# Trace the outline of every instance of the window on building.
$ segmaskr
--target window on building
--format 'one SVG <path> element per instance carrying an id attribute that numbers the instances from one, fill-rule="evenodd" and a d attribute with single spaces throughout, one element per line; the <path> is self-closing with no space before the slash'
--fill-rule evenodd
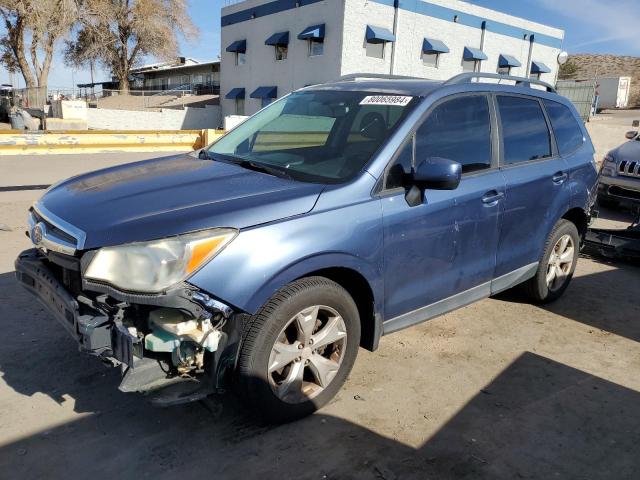
<path id="1" fill-rule="evenodd" d="M 235 59 L 236 60 L 235 64 L 238 65 L 244 65 L 246 62 L 246 53 L 244 52 L 236 52 Z"/>
<path id="2" fill-rule="evenodd" d="M 544 104 L 551 122 L 553 128 L 558 149 L 561 155 L 569 154 L 582 145 L 584 141 L 584 135 L 574 115 L 568 107 L 558 102 L 548 100 L 544 100 Z"/>
<path id="3" fill-rule="evenodd" d="M 510 75 L 511 73 L 511 67 L 509 66 L 504 66 L 502 67 L 498 67 L 497 69 L 497 73 L 503 75 Z"/>
<path id="4" fill-rule="evenodd" d="M 464 60 L 463 58 L 462 64 L 462 68 L 463 72 L 475 72 L 479 71 L 480 64 L 479 60 L 472 59 Z"/>
<path id="5" fill-rule="evenodd" d="M 235 114 L 238 115 L 244 116 L 245 114 L 245 99 L 243 98 L 236 98 L 235 101 Z"/>
<path id="6" fill-rule="evenodd" d="M 261 99 L 261 107 L 263 108 L 269 105 L 274 99 L 272 98 L 264 97 L 262 98 Z"/>
<path id="7" fill-rule="evenodd" d="M 551 157 L 552 153 L 551 144 L 551 138 L 543 112 L 538 100 L 534 99 L 512 96 L 497 96 L 500 116 L 504 148 L 504 163 L 512 164 Z"/>
<path id="8" fill-rule="evenodd" d="M 438 68 L 439 65 L 439 61 L 440 53 L 424 53 L 423 51 L 422 56 L 422 60 L 424 65 L 429 67 Z"/>
<path id="9" fill-rule="evenodd" d="M 411 172 L 413 167 L 414 137 L 412 136 L 399 151 L 398 155 L 388 168 L 386 172 L 385 185 L 385 189 L 391 189 L 400 188 L 405 186 L 405 179 Z"/>
<path id="10" fill-rule="evenodd" d="M 324 51 L 324 38 L 310 38 L 308 41 L 308 52 L 309 56 L 318 56 L 323 55 Z"/>
<path id="11" fill-rule="evenodd" d="M 530 76 L 530 78 L 534 79 L 541 80 L 541 73 L 531 73 Z"/>
<path id="12" fill-rule="evenodd" d="M 275 48 L 275 60 L 277 61 L 281 61 L 286 59 L 287 58 L 288 50 L 288 46 L 286 45 L 276 45 Z"/>
<path id="13" fill-rule="evenodd" d="M 367 42 L 366 45 L 366 55 L 367 57 L 383 59 L 384 58 L 385 48 L 386 42 L 375 43 Z"/>
<path id="14" fill-rule="evenodd" d="M 416 134 L 416 165 L 430 157 L 441 157 L 459 162 L 462 166 L 463 173 L 472 172 L 490 168 L 492 155 L 491 140 L 491 125 L 488 100 L 486 96 L 480 95 L 470 96 L 467 95 L 445 101 L 437 106 L 419 128 Z"/>

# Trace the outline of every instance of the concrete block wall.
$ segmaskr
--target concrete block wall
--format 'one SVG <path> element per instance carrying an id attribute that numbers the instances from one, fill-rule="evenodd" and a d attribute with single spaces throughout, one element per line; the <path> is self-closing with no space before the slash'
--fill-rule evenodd
<path id="1" fill-rule="evenodd" d="M 462 60 L 464 47 L 481 48 L 482 29 L 454 22 L 453 15 L 448 20 L 418 13 L 422 0 L 402 1 L 398 14 L 398 24 L 396 34 L 393 74 L 444 80 L 462 72 Z M 522 66 L 511 69 L 513 75 L 528 76 L 527 65 L 530 41 L 524 38 L 524 33 L 537 33 L 561 39 L 564 31 L 464 2 L 452 0 L 429 0 L 428 4 L 432 4 L 486 19 L 487 23 L 482 49 L 489 59 L 480 63 L 480 72 L 497 73 L 499 54 L 508 54 L 519 60 Z M 344 28 L 344 47 L 341 74 L 362 72 L 391 73 L 391 44 L 387 44 L 384 60 L 366 57 L 364 47 L 364 37 L 367 24 L 382 26 L 393 32 L 393 21 L 394 9 L 391 2 L 368 0 L 346 0 Z M 552 69 L 551 73 L 541 75 L 543 80 L 553 82 L 558 68 L 557 57 L 561 49 L 534 42 L 531 60 L 543 62 Z M 422 61 L 422 45 L 424 37 L 442 40 L 451 51 L 440 55 L 438 68 L 424 65 Z M 510 25 L 516 30 L 522 30 L 523 36 L 517 38 L 492 31 L 492 22 Z"/>
<path id="2" fill-rule="evenodd" d="M 278 86 L 278 98 L 296 89 L 313 84 L 322 83 L 335 78 L 339 75 L 342 36 L 343 0 L 325 0 L 315 3 L 223 27 L 221 35 L 221 104 L 225 115 L 235 114 L 235 100 L 228 100 L 223 97 L 233 88 L 245 88 L 245 115 L 253 114 L 261 108 L 261 99 L 250 99 L 250 94 L 259 86 Z M 298 34 L 309 26 L 322 23 L 326 25 L 324 55 L 309 57 L 308 52 L 308 42 L 297 38 Z M 275 61 L 275 50 L 273 46 L 265 45 L 265 40 L 275 33 L 289 31 L 289 42 L 287 60 Z M 245 39 L 247 43 L 246 60 L 245 65 L 235 65 L 235 53 L 226 52 L 226 48 L 235 41 Z M 264 4 L 266 0 L 250 0 L 221 9 L 223 16 Z"/>
<path id="3" fill-rule="evenodd" d="M 554 82 L 558 67 L 557 58 L 564 34 L 561 30 L 458 0 L 401 0 L 399 4 L 395 48 L 392 67 L 391 43 L 385 46 L 385 59 L 366 57 L 365 31 L 368 24 L 394 31 L 394 0 L 302 0 L 292 8 L 293 3 L 282 0 L 247 0 L 222 9 L 223 25 L 222 29 L 221 102 L 224 116 L 235 114 L 235 101 L 223 99 L 232 88 L 245 87 L 245 115 L 253 114 L 261 108 L 261 100 L 248 98 L 258 86 L 278 86 L 278 98 L 305 85 L 320 83 L 351 73 L 372 73 L 404 75 L 443 80 L 462 72 L 462 59 L 464 46 L 480 48 L 482 35 L 481 22 L 486 22 L 483 50 L 489 59 L 480 64 L 482 72 L 496 73 L 499 55 L 506 54 L 517 58 L 523 66 L 511 69 L 513 75 L 528 76 L 529 37 L 532 33 L 542 39 L 533 43 L 532 60 L 546 64 L 552 71 L 541 76 L 543 80 Z M 307 42 L 296 39 L 299 32 L 308 26 L 321 23 L 326 25 L 324 56 L 308 57 Z M 441 40 L 449 47 L 450 53 L 441 54 L 438 68 L 425 66 L 422 61 L 422 42 L 425 37 Z M 273 47 L 263 44 L 270 35 L 283 31 L 290 31 L 288 59 L 276 62 Z M 246 65 L 235 65 L 235 54 L 224 51 L 233 41 L 247 40 Z M 245 16 L 237 23 L 224 21 L 233 14 Z"/>
<path id="4" fill-rule="evenodd" d="M 222 123 L 221 109 L 219 104 L 202 108 L 187 108 L 183 110 L 173 109 L 164 109 L 159 112 L 102 109 L 91 108 L 87 110 L 88 129 L 113 130 L 175 130 L 198 129 L 212 129 L 220 127 Z"/>
<path id="5" fill-rule="evenodd" d="M 393 8 L 377 2 L 364 0 L 345 0 L 345 6 L 343 36 L 343 49 L 341 53 L 341 62 L 340 75 L 346 75 L 354 73 L 368 73 L 389 74 L 391 62 L 391 45 L 386 43 L 383 60 L 366 56 L 366 46 L 365 37 L 367 25 L 382 27 L 392 32 L 394 28 Z"/>

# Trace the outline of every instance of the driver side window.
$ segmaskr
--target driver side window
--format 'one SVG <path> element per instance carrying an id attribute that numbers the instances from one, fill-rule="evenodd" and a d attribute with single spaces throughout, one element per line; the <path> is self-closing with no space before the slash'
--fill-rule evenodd
<path id="1" fill-rule="evenodd" d="M 415 151 L 417 164 L 431 157 L 440 157 L 455 161 L 462 164 L 462 174 L 491 168 L 492 153 L 491 142 L 491 124 L 488 98 L 484 95 L 466 95 L 445 101 L 434 108 L 427 118 L 417 131 Z"/>
<path id="2" fill-rule="evenodd" d="M 411 173 L 413 166 L 414 135 L 401 147 L 396 158 L 388 168 L 386 174 L 384 189 L 388 190 L 405 187 L 405 180 L 407 175 Z"/>

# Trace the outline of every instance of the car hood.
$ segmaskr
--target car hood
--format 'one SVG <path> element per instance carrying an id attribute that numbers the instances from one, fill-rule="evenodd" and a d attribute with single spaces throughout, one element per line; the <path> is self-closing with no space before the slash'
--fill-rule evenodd
<path id="1" fill-rule="evenodd" d="M 189 154 L 128 164 L 84 174 L 61 182 L 48 190 L 39 202 L 47 211 L 86 233 L 84 248 L 88 249 L 137 241 L 151 240 L 206 228 L 221 227 L 244 228 L 306 213 L 312 209 L 324 185 L 299 182 L 245 169 L 235 164 L 199 159 Z"/>
<path id="2" fill-rule="evenodd" d="M 624 161 L 640 161 L 640 141 L 636 140 L 632 140 L 622 144 L 611 152 L 617 162 Z"/>

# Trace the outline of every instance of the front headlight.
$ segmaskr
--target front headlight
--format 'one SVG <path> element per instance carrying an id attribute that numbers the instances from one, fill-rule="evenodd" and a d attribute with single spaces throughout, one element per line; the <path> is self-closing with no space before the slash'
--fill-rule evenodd
<path id="1" fill-rule="evenodd" d="M 611 154 L 607 154 L 604 158 L 602 164 L 600 173 L 604 176 L 613 176 L 615 173 L 615 169 L 616 165 L 615 160 Z"/>
<path id="2" fill-rule="evenodd" d="M 237 230 L 218 228 L 147 242 L 139 242 L 118 246 L 101 248 L 91 261 L 84 275 L 86 279 L 106 283 L 123 290 L 136 292 L 153 293 L 162 291 L 171 286 L 186 279 L 219 253 L 237 234 Z"/>

